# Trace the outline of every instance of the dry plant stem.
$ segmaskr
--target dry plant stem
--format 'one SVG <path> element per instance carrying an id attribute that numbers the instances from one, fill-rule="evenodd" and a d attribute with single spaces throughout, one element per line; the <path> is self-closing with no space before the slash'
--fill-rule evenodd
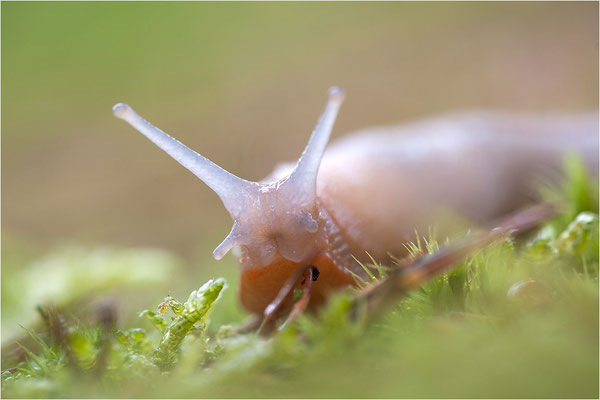
<path id="1" fill-rule="evenodd" d="M 275 298 L 266 308 L 263 315 L 263 320 L 257 332 L 259 335 L 267 335 L 274 330 L 274 324 L 275 320 L 278 316 L 284 301 L 289 294 L 291 293 L 299 279 L 307 271 L 309 271 L 313 268 L 310 266 L 299 266 L 290 276 L 286 282 L 282 287 Z"/>
<path id="2" fill-rule="evenodd" d="M 303 295 L 295 304 L 287 319 L 284 322 L 278 329 L 281 330 L 289 323 L 295 320 L 299 314 L 304 312 L 307 308 L 309 303 L 312 289 L 312 284 L 314 280 L 314 267 L 311 266 L 305 270 L 303 274 L 306 285 L 303 291 Z"/>
<path id="3" fill-rule="evenodd" d="M 105 371 L 107 367 L 108 359 L 110 348 L 110 341 L 115 331 L 117 316 L 117 310 L 115 302 L 107 299 L 106 301 L 99 305 L 96 311 L 96 317 L 101 330 L 101 346 L 100 346 L 95 367 L 95 374 L 101 376 Z"/>
<path id="4" fill-rule="evenodd" d="M 61 309 L 52 304 L 49 304 L 45 306 L 38 306 L 37 310 L 46 326 L 51 342 L 64 350 L 66 358 L 77 374 L 81 371 L 76 357 L 68 343 L 68 329 L 64 314 Z"/>
<path id="5" fill-rule="evenodd" d="M 65 345 L 67 334 L 67 329 L 65 320 L 60 310 L 52 304 L 45 306 L 38 306 L 37 310 L 46 326 L 51 342 L 61 347 Z"/>
<path id="6" fill-rule="evenodd" d="M 372 317 L 387 306 L 394 304 L 410 290 L 417 287 L 433 277 L 447 270 L 459 261 L 467 257 L 498 240 L 510 235 L 519 235 L 539 225 L 557 214 L 559 208 L 552 204 L 542 203 L 513 213 L 499 221 L 489 233 L 479 233 L 458 243 L 441 248 L 437 253 L 421 256 L 398 268 L 393 269 L 387 278 L 364 289 L 355 297 L 355 303 L 352 316 L 356 317 L 359 311 L 366 312 L 365 317 Z"/>

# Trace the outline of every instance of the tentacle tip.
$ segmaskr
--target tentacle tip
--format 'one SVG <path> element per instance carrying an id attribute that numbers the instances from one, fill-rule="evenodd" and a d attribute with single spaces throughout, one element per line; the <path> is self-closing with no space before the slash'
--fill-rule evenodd
<path id="1" fill-rule="evenodd" d="M 218 261 L 220 260 L 231 250 L 235 243 L 234 244 L 234 239 L 230 233 L 225 239 L 222 243 L 217 246 L 213 252 L 213 258 Z"/>
<path id="2" fill-rule="evenodd" d="M 231 248 L 223 248 L 223 246 L 219 245 L 213 252 L 213 258 L 218 261 L 220 261 L 227 253 L 230 249 Z"/>
<path id="3" fill-rule="evenodd" d="M 126 120 L 133 114 L 133 109 L 132 111 L 131 107 L 124 103 L 117 103 L 112 109 L 114 116 L 121 119 Z"/>
<path id="4" fill-rule="evenodd" d="M 345 94 L 344 90 L 339 87 L 336 86 L 329 88 L 328 93 L 330 101 L 333 101 L 341 103 L 344 99 L 345 98 Z"/>

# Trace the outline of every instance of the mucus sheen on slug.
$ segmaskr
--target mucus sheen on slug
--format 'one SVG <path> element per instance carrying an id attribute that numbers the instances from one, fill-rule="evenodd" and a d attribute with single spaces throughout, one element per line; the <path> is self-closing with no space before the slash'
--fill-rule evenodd
<path id="1" fill-rule="evenodd" d="M 260 182 L 248 182 L 222 169 L 141 118 L 128 105 L 115 105 L 115 115 L 133 126 L 202 180 L 218 194 L 235 222 L 231 233 L 215 251 L 215 258 L 219 259 L 236 246 L 241 268 L 240 302 L 250 313 L 261 314 L 296 268 L 311 265 L 319 268 L 320 274 L 312 289 L 311 306 L 319 306 L 331 292 L 355 284 L 349 271 L 366 278 L 366 273 L 351 256 L 370 264 L 369 255 L 379 262 L 388 263 L 390 255 L 401 256 L 406 253 L 405 243 L 415 240 L 415 231 L 424 234 L 432 226 L 438 226 L 440 238 L 455 233 L 460 227 L 485 224 L 536 199 L 535 185 L 538 180 L 555 181 L 560 179 L 563 156 L 572 151 L 582 156 L 592 174 L 598 175 L 598 113 L 527 115 L 477 111 L 449 114 L 400 126 L 368 128 L 346 136 L 325 149 L 344 96 L 339 88 L 331 88 L 327 104 L 298 163 L 279 165 L 272 174 Z M 291 293 L 285 302 L 288 308 L 292 305 Z"/>

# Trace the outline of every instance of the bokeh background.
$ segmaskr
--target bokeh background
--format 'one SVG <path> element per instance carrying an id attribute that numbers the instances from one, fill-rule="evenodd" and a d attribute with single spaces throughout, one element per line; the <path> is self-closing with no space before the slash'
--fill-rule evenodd
<path id="1" fill-rule="evenodd" d="M 167 291 L 186 294 L 202 283 L 201 276 L 226 275 L 235 287 L 236 267 L 231 255 L 217 263 L 210 254 L 230 230 L 231 220 L 218 199 L 204 184 L 111 113 L 111 106 L 121 101 L 131 104 L 141 115 L 228 170 L 246 179 L 260 180 L 278 163 L 298 158 L 324 105 L 327 87 L 339 84 L 348 94 L 333 134 L 334 139 L 359 128 L 397 123 L 457 109 L 487 108 L 523 111 L 556 110 L 590 110 L 598 107 L 598 4 L 594 2 L 474 3 L 375 3 L 282 3 L 42 2 L 2 2 L 2 290 L 3 332 L 9 332 L 18 317 L 21 290 L 17 276 L 30 267 L 30 261 L 67 243 L 92 247 L 99 246 L 162 248 L 175 254 L 184 273 L 166 276 L 163 291 L 153 292 L 153 299 L 163 297 Z"/>

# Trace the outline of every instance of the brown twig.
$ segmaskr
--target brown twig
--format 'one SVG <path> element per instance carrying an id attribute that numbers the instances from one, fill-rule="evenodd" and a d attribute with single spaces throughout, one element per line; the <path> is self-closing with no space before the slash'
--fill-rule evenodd
<path id="1" fill-rule="evenodd" d="M 318 276 L 318 270 L 315 266 L 311 266 L 305 269 L 303 274 L 304 278 L 305 286 L 302 297 L 296 302 L 293 308 L 288 317 L 284 322 L 278 329 L 281 330 L 289 323 L 295 320 L 299 314 L 303 313 L 307 309 L 310 299 L 312 288 L 312 284 Z"/>
<path id="2" fill-rule="evenodd" d="M 488 233 L 477 233 L 464 240 L 442 248 L 435 253 L 421 256 L 398 268 L 393 269 L 387 278 L 371 285 L 364 289 L 356 295 L 352 314 L 355 318 L 360 310 L 366 313 L 367 317 L 373 316 L 391 304 L 394 304 L 410 290 L 414 289 L 433 277 L 446 271 L 462 260 L 479 250 L 509 235 L 515 236 L 526 232 L 555 216 L 558 212 L 557 205 L 542 203 L 516 212 L 498 221 Z"/>
<path id="3" fill-rule="evenodd" d="M 263 316 L 263 320 L 257 332 L 258 334 L 263 335 L 268 334 L 274 330 L 274 324 L 275 320 L 279 315 L 282 306 L 286 298 L 292 291 L 298 281 L 303 274 L 313 266 L 299 266 L 290 276 L 286 282 L 282 287 L 275 298 L 265 309 Z"/>

